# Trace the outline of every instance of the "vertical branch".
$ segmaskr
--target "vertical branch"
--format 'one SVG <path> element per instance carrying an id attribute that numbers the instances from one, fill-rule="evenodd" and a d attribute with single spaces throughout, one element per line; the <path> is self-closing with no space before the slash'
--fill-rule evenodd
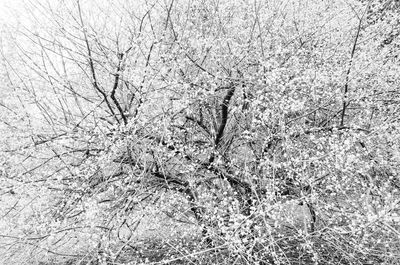
<path id="1" fill-rule="evenodd" d="M 174 29 L 173 22 L 172 24 L 171 17 L 171 12 L 174 2 L 174 0 L 172 0 L 168 8 L 167 9 L 167 17 L 165 27 L 165 32 L 167 29 L 169 24 L 170 24 L 171 30 L 174 36 L 174 41 L 178 40 L 177 39 L 177 35 Z"/>
<path id="2" fill-rule="evenodd" d="M 230 101 L 235 91 L 235 87 L 232 85 L 229 89 L 221 105 L 221 122 L 219 126 L 217 134 L 215 140 L 215 146 L 217 147 L 220 143 L 224 134 L 224 131 L 227 123 L 228 117 L 228 109 Z"/>
<path id="3" fill-rule="evenodd" d="M 93 80 L 92 80 L 94 88 L 102 95 L 103 99 L 103 100 L 106 104 L 108 108 L 119 124 L 119 121 L 108 99 L 106 94 L 100 87 L 98 83 L 93 61 L 92 54 L 85 27 L 82 16 L 82 14 L 79 0 L 77 0 L 77 2 L 79 17 L 82 29 L 83 29 L 84 38 L 88 54 L 88 57 L 90 69 L 92 77 Z"/>
<path id="4" fill-rule="evenodd" d="M 118 86 L 119 82 L 121 67 L 122 62 L 124 54 L 123 53 L 119 53 L 121 54 L 118 54 L 119 63 L 118 61 L 117 71 L 115 75 L 115 78 L 113 88 L 110 96 L 117 108 L 123 120 L 125 126 L 126 124 L 127 126 L 127 119 L 118 101 L 115 96 L 115 93 Z"/>
<path id="5" fill-rule="evenodd" d="M 340 128 L 344 126 L 344 121 L 346 109 L 349 104 L 347 97 L 349 92 L 349 84 L 348 86 L 352 66 L 356 48 L 361 30 L 361 26 L 363 21 L 363 18 L 369 6 L 370 5 L 368 5 L 362 17 L 360 19 L 359 17 L 359 22 L 355 38 L 353 43 L 349 65 L 346 75 L 346 80 L 344 88 L 344 96 L 342 109 L 341 114 Z"/>
<path id="6" fill-rule="evenodd" d="M 146 76 L 148 72 L 148 70 L 147 69 L 150 63 L 150 60 L 151 56 L 154 46 L 157 43 L 153 42 L 150 47 L 147 56 L 145 66 L 144 76 L 143 77 L 139 87 L 137 90 L 140 93 L 142 93 L 144 85 L 146 80 Z M 139 109 L 142 104 L 143 104 L 143 100 L 141 96 L 138 100 L 138 103 L 134 112 L 133 117 L 136 117 L 138 114 Z M 135 98 L 136 97 L 132 96 L 129 101 L 128 108 L 131 109 L 132 107 L 133 101 Z"/>
<path id="7" fill-rule="evenodd" d="M 317 221 L 316 217 L 316 213 L 314 208 L 312 204 L 310 203 L 306 203 L 307 206 L 309 210 L 311 218 L 310 229 L 311 233 L 314 233 L 315 229 L 316 219 Z"/>
<path id="8" fill-rule="evenodd" d="M 167 17 L 165 25 L 165 29 L 166 31 L 169 23 L 171 11 L 174 3 L 174 0 L 172 0 L 168 9 L 167 10 Z"/>
<path id="9" fill-rule="evenodd" d="M 221 104 L 221 121 L 218 127 L 217 134 L 214 141 L 215 148 L 218 148 L 223 137 L 225 128 L 228 120 L 228 110 L 230 101 L 235 91 L 235 86 L 231 85 Z M 215 153 L 212 153 L 208 160 L 208 163 L 211 164 L 215 159 Z"/>
<path id="10" fill-rule="evenodd" d="M 215 159 L 215 153 L 212 153 L 207 164 L 209 169 L 213 170 L 214 172 L 222 178 L 227 180 L 231 187 L 237 191 L 238 196 L 238 200 L 242 203 L 243 212 L 246 216 L 250 215 L 250 206 L 252 205 L 251 194 L 252 190 L 249 184 L 245 182 L 231 176 L 227 173 L 231 171 L 228 168 L 228 172 L 224 173 L 219 169 L 211 165 Z M 218 148 L 221 142 L 224 135 L 228 119 L 228 115 L 229 105 L 232 98 L 235 92 L 235 87 L 232 83 L 221 104 L 221 122 L 220 122 L 215 140 L 214 139 L 215 148 Z"/>

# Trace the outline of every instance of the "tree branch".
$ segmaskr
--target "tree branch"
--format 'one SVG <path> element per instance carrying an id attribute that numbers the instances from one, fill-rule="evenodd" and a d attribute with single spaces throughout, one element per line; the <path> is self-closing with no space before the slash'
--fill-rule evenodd
<path id="1" fill-rule="evenodd" d="M 126 124 L 127 126 L 127 119 L 118 101 L 115 96 L 115 93 L 118 86 L 119 82 L 121 67 L 122 62 L 124 54 L 123 53 L 119 53 L 121 54 L 118 54 L 119 63 L 118 61 L 117 71 L 115 75 L 115 78 L 113 88 L 110 96 L 117 108 L 123 120 L 125 126 Z"/>
<path id="2" fill-rule="evenodd" d="M 102 95 L 103 99 L 103 100 L 106 104 L 108 108 L 117 121 L 119 123 L 120 123 L 113 109 L 112 108 L 110 103 L 105 92 L 100 88 L 98 83 L 93 61 L 92 54 L 85 27 L 82 16 L 82 14 L 79 0 L 77 0 L 77 4 L 78 8 L 79 16 L 80 21 L 84 36 L 84 38 L 88 54 L 88 59 L 91 73 L 92 77 L 92 83 L 95 89 Z"/>
<path id="3" fill-rule="evenodd" d="M 228 109 L 230 101 L 235 91 L 235 87 L 232 85 L 229 89 L 221 105 L 221 122 L 219 126 L 217 134 L 215 140 L 215 145 L 216 147 L 219 145 L 224 134 L 224 131 L 227 123 L 228 117 Z"/>
<path id="4" fill-rule="evenodd" d="M 369 7 L 367 7 L 362 17 L 360 19 L 359 17 L 359 22 L 356 34 L 351 52 L 351 55 L 348 69 L 346 75 L 346 80 L 344 90 L 344 96 L 342 109 L 341 116 L 340 127 L 344 127 L 344 121 L 346 109 L 348 105 L 347 95 L 349 91 L 349 87 L 348 85 L 349 81 L 349 77 L 350 75 L 354 57 L 360 33 L 363 20 L 363 18 L 368 8 Z"/>

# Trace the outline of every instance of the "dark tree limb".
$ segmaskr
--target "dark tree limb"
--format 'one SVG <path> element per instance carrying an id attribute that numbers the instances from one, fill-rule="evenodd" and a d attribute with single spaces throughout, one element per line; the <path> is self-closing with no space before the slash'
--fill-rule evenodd
<path id="1" fill-rule="evenodd" d="M 235 91 L 235 87 L 232 85 L 229 89 L 226 95 L 223 100 L 222 104 L 221 105 L 221 121 L 218 130 L 215 140 L 215 146 L 218 147 L 223 137 L 225 128 L 228 120 L 228 113 L 229 105 L 230 101 L 233 96 Z"/>
<path id="2" fill-rule="evenodd" d="M 123 53 L 118 54 L 119 63 L 118 61 L 117 71 L 115 75 L 114 83 L 112 91 L 110 96 L 117 108 L 121 116 L 125 126 L 126 124 L 127 126 L 127 120 L 126 116 L 123 111 L 118 101 L 115 96 L 116 90 L 118 87 L 120 76 L 121 66 L 124 54 Z"/>

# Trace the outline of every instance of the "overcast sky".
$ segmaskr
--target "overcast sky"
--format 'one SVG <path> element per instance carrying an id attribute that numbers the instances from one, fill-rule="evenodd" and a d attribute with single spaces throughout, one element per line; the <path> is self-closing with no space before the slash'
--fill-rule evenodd
<path id="1" fill-rule="evenodd" d="M 21 0 L 0 0 L 0 14 L 4 15 L 3 14 L 5 10 L 4 9 L 5 7 L 16 6 L 22 2 Z"/>
<path id="2" fill-rule="evenodd" d="M 10 22 L 15 20 L 15 18 L 13 14 L 12 15 L 13 11 L 16 11 L 22 9 L 23 4 L 23 0 L 0 0 L 0 21 L 3 22 Z"/>

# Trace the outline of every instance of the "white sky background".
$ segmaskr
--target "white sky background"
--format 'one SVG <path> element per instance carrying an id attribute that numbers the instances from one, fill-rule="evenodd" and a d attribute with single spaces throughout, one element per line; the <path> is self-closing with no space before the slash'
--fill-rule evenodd
<path id="1" fill-rule="evenodd" d="M 1 27 L 0 28 L 4 28 L 6 26 L 15 27 L 21 22 L 26 26 L 33 25 L 32 17 L 30 12 L 34 11 L 33 7 L 40 5 L 40 4 L 53 3 L 61 2 L 63 0 L 0 0 L 0 23 Z"/>
<path id="2" fill-rule="evenodd" d="M 22 10 L 24 6 L 24 1 L 22 0 L 0 0 L 0 22 L 2 27 L 6 24 L 15 25 L 17 20 L 16 13 Z"/>
<path id="3" fill-rule="evenodd" d="M 70 0 L 66 1 L 62 0 L 0 0 L 0 29 L 2 29 L 5 25 L 16 26 L 19 22 L 23 22 L 24 25 L 32 25 L 34 20 L 32 17 L 30 12 L 34 11 L 34 7 L 38 7 L 41 5 L 45 7 L 50 5 L 54 7 L 63 2 L 68 3 L 74 5 L 75 0 Z M 97 5 L 106 2 L 102 0 L 81 0 L 81 4 L 85 7 L 89 7 L 94 4 Z M 35 15 L 39 14 L 38 18 L 40 18 L 40 13 L 41 12 L 35 14 Z"/>

